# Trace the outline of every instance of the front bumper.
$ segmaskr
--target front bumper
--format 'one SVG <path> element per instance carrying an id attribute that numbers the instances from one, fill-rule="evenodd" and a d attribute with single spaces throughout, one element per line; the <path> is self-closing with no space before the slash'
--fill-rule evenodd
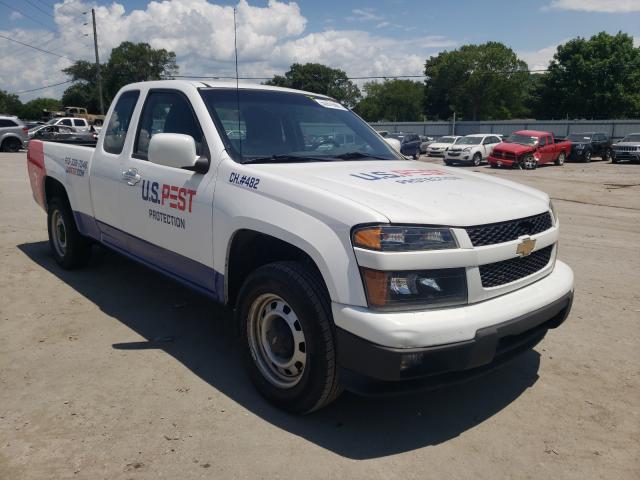
<path id="1" fill-rule="evenodd" d="M 495 157 L 490 155 L 487 160 L 490 165 L 507 166 L 512 166 L 516 164 L 516 160 L 512 159 L 498 158 Z"/>
<path id="2" fill-rule="evenodd" d="M 612 155 L 614 159 L 619 161 L 621 160 L 636 161 L 640 161 L 640 152 L 626 151 L 617 151 L 613 150 Z"/>
<path id="3" fill-rule="evenodd" d="M 332 308 L 337 330 L 338 362 L 347 374 L 344 378 L 355 377 L 394 382 L 474 370 L 482 366 L 489 367 L 530 348 L 543 338 L 547 330 L 561 324 L 569 313 L 573 296 L 573 273 L 567 265 L 557 260 L 553 273 L 523 288 L 482 302 L 460 307 L 415 312 L 375 313 L 365 309 L 334 304 Z"/>

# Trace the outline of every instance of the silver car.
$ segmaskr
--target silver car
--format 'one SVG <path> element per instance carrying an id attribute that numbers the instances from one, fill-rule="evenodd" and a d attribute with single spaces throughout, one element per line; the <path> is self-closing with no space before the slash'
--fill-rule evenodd
<path id="1" fill-rule="evenodd" d="M 28 139 L 28 129 L 22 121 L 16 117 L 12 116 L 0 116 L 0 151 L 5 152 L 16 152 L 20 150 Z"/>

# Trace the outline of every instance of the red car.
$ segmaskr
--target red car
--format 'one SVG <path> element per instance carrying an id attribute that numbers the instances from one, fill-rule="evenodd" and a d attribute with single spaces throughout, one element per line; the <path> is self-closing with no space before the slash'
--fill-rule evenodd
<path id="1" fill-rule="evenodd" d="M 493 168 L 500 166 L 516 166 L 527 169 L 535 169 L 538 165 L 553 162 L 557 165 L 563 165 L 571 151 L 572 145 L 570 141 L 556 140 L 551 132 L 528 130 L 521 130 L 513 133 L 500 144 L 496 145 L 492 153 L 488 158 L 489 165 Z"/>

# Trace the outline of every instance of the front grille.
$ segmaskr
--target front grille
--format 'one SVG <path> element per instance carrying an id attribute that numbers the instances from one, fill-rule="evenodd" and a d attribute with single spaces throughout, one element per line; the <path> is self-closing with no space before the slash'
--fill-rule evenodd
<path id="1" fill-rule="evenodd" d="M 552 227 L 552 220 L 549 211 L 541 214 L 510 221 L 496 223 L 470 227 L 466 227 L 466 231 L 469 236 L 473 246 L 482 246 L 502 243 L 515 240 L 524 235 L 533 235 L 547 230 Z"/>
<path id="2" fill-rule="evenodd" d="M 511 160 L 515 160 L 517 156 L 513 153 L 507 152 L 495 151 L 491 153 L 494 158 L 495 158 Z"/>
<path id="3" fill-rule="evenodd" d="M 553 246 L 548 246 L 532 253 L 526 257 L 519 257 L 494 263 L 479 266 L 482 285 L 486 288 L 500 286 L 523 278 L 533 274 L 544 268 L 550 261 Z"/>
<path id="4" fill-rule="evenodd" d="M 629 146 L 614 146 L 613 149 L 614 151 L 619 152 L 634 152 L 639 150 L 639 147 Z"/>

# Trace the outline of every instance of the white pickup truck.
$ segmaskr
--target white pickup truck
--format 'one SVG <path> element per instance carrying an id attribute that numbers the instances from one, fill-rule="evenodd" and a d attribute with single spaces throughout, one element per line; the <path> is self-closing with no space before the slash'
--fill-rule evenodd
<path id="1" fill-rule="evenodd" d="M 93 243 L 100 243 L 234 308 L 249 376 L 263 395 L 278 406 L 293 412 L 310 412 L 334 400 L 344 388 L 366 393 L 445 384 L 485 372 L 537 344 L 549 329 L 561 325 L 570 311 L 573 295 L 573 272 L 556 258 L 559 221 L 549 197 L 540 191 L 495 177 L 404 159 L 358 116 L 324 95 L 265 86 L 240 86 L 219 82 L 157 81 L 125 86 L 114 99 L 95 148 L 38 141 L 30 141 L 27 164 L 34 199 L 48 212 L 49 243 L 54 257 L 63 268 L 76 268 L 88 263 Z"/>

